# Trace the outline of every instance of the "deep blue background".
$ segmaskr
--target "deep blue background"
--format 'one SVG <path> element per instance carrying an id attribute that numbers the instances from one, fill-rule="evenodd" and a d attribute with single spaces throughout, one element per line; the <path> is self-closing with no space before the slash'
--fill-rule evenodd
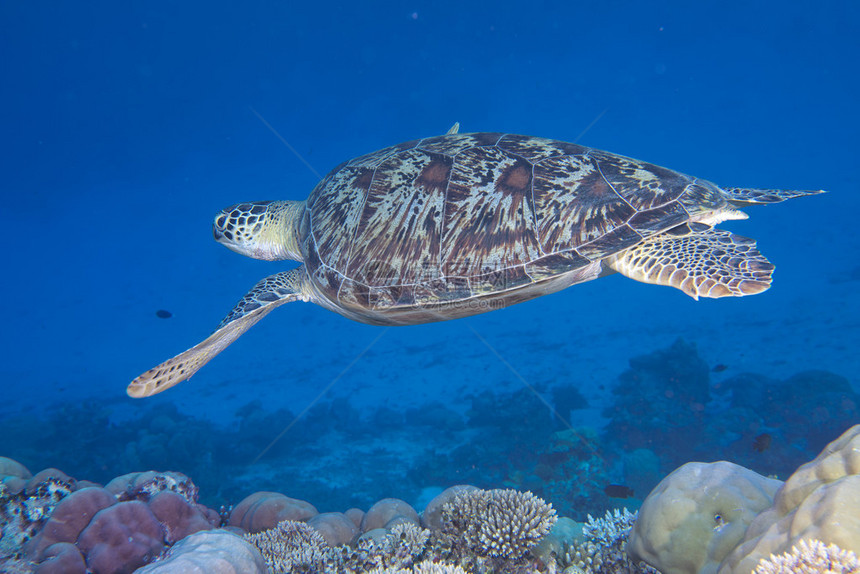
<path id="1" fill-rule="evenodd" d="M 576 2 L 532 0 L 528 2 L 291 2 L 3 3 L 0 7 L 1 213 L 5 228 L 0 379 L 6 412 L 86 398 L 137 408 L 124 394 L 125 384 L 140 372 L 201 339 L 254 281 L 281 268 L 242 258 L 212 243 L 210 219 L 219 208 L 247 199 L 303 199 L 318 180 L 253 114 L 256 109 L 320 174 L 351 157 L 402 141 L 442 133 L 459 120 L 463 131 L 505 131 L 569 140 L 643 159 L 731 186 L 829 189 L 832 194 L 752 211 L 753 219 L 731 227 L 759 239 L 763 251 L 779 265 L 775 286 L 767 295 L 737 301 L 695 304 L 673 290 L 647 287 L 616 277 L 471 321 L 509 357 L 524 346 L 518 337 L 565 341 L 584 357 L 627 357 L 654 349 L 626 342 L 640 327 L 667 343 L 677 335 L 731 338 L 731 344 L 771 355 L 723 360 L 783 365 L 787 373 L 812 366 L 831 369 L 856 381 L 857 278 L 860 97 L 860 5 L 856 2 Z M 375 328 L 354 324 L 312 306 L 290 305 L 260 325 L 191 381 L 154 400 L 182 403 L 202 416 L 219 417 L 213 406 L 195 402 L 200 391 L 221 385 L 225 391 L 215 403 L 235 406 L 255 396 L 278 405 L 303 392 L 312 397 L 377 334 Z M 404 343 L 428 344 L 426 362 L 463 352 L 474 362 L 449 361 L 439 376 L 492 387 L 509 375 L 460 322 L 401 330 L 379 343 L 379 370 L 353 372 L 341 385 L 398 386 L 441 400 L 415 367 L 423 362 L 399 352 Z M 526 376 L 551 378 L 572 369 L 571 358 L 549 352 L 511 359 Z M 260 381 L 282 376 L 282 395 L 262 394 Z M 810 352 L 779 355 L 781 338 Z M 175 314 L 169 321 L 154 316 L 161 307 Z M 585 383 L 603 375 L 578 371 Z M 460 371 L 489 364 L 479 375 Z"/>

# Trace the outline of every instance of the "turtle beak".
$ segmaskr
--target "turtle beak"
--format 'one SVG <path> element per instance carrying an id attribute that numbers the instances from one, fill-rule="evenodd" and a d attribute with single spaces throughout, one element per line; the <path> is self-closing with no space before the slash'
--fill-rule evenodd
<path id="1" fill-rule="evenodd" d="M 214 239 L 218 242 L 221 242 L 224 237 L 223 233 L 222 233 L 216 225 L 213 225 L 212 230 Z"/>

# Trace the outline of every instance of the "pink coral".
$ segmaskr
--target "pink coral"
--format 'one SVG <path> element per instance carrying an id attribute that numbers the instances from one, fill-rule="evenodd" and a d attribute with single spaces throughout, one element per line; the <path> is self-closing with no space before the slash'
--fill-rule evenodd
<path id="1" fill-rule="evenodd" d="M 149 502 L 149 507 L 159 522 L 163 524 L 166 534 L 165 538 L 167 543 L 172 544 L 191 534 L 204 530 L 209 530 L 218 524 L 213 524 L 204 512 L 196 505 L 192 505 L 181 495 L 169 490 L 165 490 L 154 495 Z"/>
<path id="2" fill-rule="evenodd" d="M 115 478 L 108 483 L 105 488 L 115 494 L 120 501 L 131 500 L 139 500 L 146 501 L 159 492 L 167 490 L 178 493 L 190 502 L 194 503 L 197 501 L 199 489 L 187 476 L 181 473 L 169 471 L 164 472 L 149 471 L 125 474 Z"/>
<path id="3" fill-rule="evenodd" d="M 57 504 L 42 530 L 27 546 L 27 555 L 36 560 L 42 559 L 45 548 L 60 542 L 74 543 L 96 513 L 116 503 L 116 498 L 107 490 L 100 488 L 85 488 L 72 493 Z"/>
<path id="4" fill-rule="evenodd" d="M 74 544 L 67 542 L 60 542 L 52 545 L 46 548 L 43 554 L 45 559 L 37 565 L 33 574 L 86 574 L 87 570 L 84 558 L 79 550 Z"/>
<path id="5" fill-rule="evenodd" d="M 164 550 L 164 531 L 162 526 L 145 503 L 138 501 L 128 501 L 116 504 L 98 512 L 81 534 L 77 542 L 79 547 L 86 556 L 87 566 L 95 574 L 111 573 L 116 574 L 129 573 L 150 562 Z"/>

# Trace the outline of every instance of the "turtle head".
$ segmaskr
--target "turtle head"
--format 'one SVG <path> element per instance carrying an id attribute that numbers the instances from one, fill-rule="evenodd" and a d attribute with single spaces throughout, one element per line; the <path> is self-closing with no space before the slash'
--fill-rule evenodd
<path id="1" fill-rule="evenodd" d="M 272 261 L 286 259 L 301 260 L 297 234 L 298 223 L 304 208 L 304 201 L 266 201 L 242 203 L 224 209 L 215 216 L 213 224 L 213 233 L 215 240 L 236 252 L 253 258 Z"/>

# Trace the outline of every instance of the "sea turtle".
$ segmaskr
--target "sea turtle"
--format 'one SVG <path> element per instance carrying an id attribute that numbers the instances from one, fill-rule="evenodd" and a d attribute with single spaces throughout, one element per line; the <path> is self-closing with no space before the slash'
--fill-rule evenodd
<path id="1" fill-rule="evenodd" d="M 645 162 L 565 142 L 528 136 L 494 133 L 457 134 L 457 125 L 445 135 L 409 141 L 337 165 L 314 189 L 306 201 L 270 201 L 239 203 L 216 214 L 213 228 L 215 239 L 235 252 L 262 260 L 298 260 L 304 265 L 266 277 L 252 288 L 204 341 L 136 378 L 126 389 L 132 398 L 154 395 L 186 379 L 276 307 L 297 300 L 313 302 L 356 321 L 379 325 L 408 325 L 463 317 L 518 303 L 615 272 L 642 282 L 676 287 L 694 298 L 751 295 L 768 289 L 774 266 L 757 251 L 755 241 L 712 227 L 722 221 L 748 217 L 734 208 L 820 193 L 816 191 L 799 191 L 726 188 Z"/>

